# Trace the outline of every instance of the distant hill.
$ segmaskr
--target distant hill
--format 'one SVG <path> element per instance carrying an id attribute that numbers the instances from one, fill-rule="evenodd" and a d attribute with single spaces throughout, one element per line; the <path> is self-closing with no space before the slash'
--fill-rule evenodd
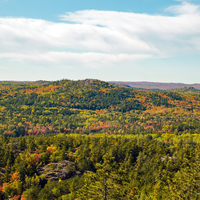
<path id="1" fill-rule="evenodd" d="M 130 87 L 144 89 L 164 90 L 168 90 L 184 88 L 192 87 L 196 89 L 200 89 L 200 84 L 192 84 L 176 83 L 170 83 L 154 82 L 132 82 L 116 81 L 112 81 L 109 83 L 113 83 L 121 86 L 124 85 L 126 87 Z"/>
<path id="2" fill-rule="evenodd" d="M 138 131 L 150 129 L 150 133 L 153 131 L 165 131 L 169 132 L 177 130 L 177 132 L 188 131 L 194 132 L 200 129 L 199 123 L 200 109 L 200 96 L 195 94 L 197 89 L 190 88 L 177 92 L 173 92 L 172 90 L 155 92 L 151 91 L 137 90 L 127 86 L 120 87 L 100 80 L 90 79 L 75 81 L 62 79 L 64 80 L 55 81 L 48 83 L 42 81 L 29 83 L 9 82 L 5 82 L 0 85 L 0 135 L 11 136 L 18 136 L 28 134 L 67 133 L 80 133 L 84 134 L 105 133 L 111 133 L 122 134 L 131 130 L 134 135 L 137 128 Z M 187 121 L 187 126 L 179 123 Z M 193 122 L 188 124 L 189 120 Z M 32 86 L 25 86 L 29 84 Z M 195 123 L 194 118 L 197 119 Z M 177 125 L 178 121 L 180 126 Z"/>
<path id="3" fill-rule="evenodd" d="M 50 81 L 39 80 L 37 81 L 0 81 L 0 88 L 12 88 L 21 87 L 25 87 L 40 86 L 45 85 L 51 83 Z"/>
<path id="4" fill-rule="evenodd" d="M 193 88 L 195 87 L 185 87 L 183 88 L 170 90 L 170 91 L 184 94 L 200 94 L 200 90 L 198 89 Z"/>

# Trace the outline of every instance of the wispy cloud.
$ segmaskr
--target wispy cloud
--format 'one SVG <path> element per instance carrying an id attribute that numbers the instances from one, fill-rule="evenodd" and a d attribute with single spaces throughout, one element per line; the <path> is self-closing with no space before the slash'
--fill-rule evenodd
<path id="1" fill-rule="evenodd" d="M 171 12 L 175 14 L 199 14 L 200 12 L 200 6 L 198 5 L 191 4 L 186 1 L 181 1 L 182 3 L 181 7 L 180 5 L 175 6 L 171 6 L 165 9 L 167 11 Z"/>
<path id="2" fill-rule="evenodd" d="M 58 23 L 43 20 L 24 18 L 0 18 L 0 58 L 6 58 L 21 62 L 37 62 L 56 63 L 67 66 L 101 67 L 106 66 L 113 66 L 124 61 L 130 63 L 136 60 L 152 57 L 168 57 L 188 53 L 200 51 L 200 9 L 198 5 L 194 5 L 183 1 L 180 5 L 170 7 L 165 10 L 176 15 L 168 16 L 142 14 L 108 11 L 86 10 L 69 13 L 60 16 L 62 21 Z"/>
<path id="3" fill-rule="evenodd" d="M 36 52 L 32 54 L 28 53 L 27 54 L 21 53 L 2 53 L 0 54 L 0 58 L 6 58 L 10 59 L 14 61 L 23 62 L 36 62 L 41 63 L 45 62 L 46 63 L 57 64 L 62 65 L 66 67 L 80 67 L 80 66 L 88 68 L 96 68 L 109 66 L 109 67 L 113 66 L 117 63 L 137 60 L 139 59 L 143 59 L 151 57 L 151 55 L 143 54 L 122 54 L 124 53 L 117 54 L 97 53 L 93 52 L 81 53 L 59 52 L 53 51 L 49 51 L 45 53 Z"/>

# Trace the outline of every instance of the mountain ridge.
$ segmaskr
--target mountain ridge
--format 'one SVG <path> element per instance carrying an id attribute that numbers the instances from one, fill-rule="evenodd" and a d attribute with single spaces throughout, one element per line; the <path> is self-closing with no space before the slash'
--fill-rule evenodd
<path id="1" fill-rule="evenodd" d="M 178 83 L 172 83 L 156 82 L 152 82 L 142 81 L 138 82 L 124 81 L 108 81 L 111 83 L 119 85 L 121 84 L 127 86 L 134 88 L 143 89 L 152 89 L 167 90 L 178 89 L 186 87 L 192 87 L 196 89 L 200 89 L 200 84 L 196 83 L 192 84 Z"/>

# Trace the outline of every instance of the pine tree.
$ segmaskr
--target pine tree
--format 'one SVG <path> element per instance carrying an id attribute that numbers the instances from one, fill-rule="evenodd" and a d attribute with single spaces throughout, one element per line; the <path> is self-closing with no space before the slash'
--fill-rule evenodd
<path id="1" fill-rule="evenodd" d="M 196 149 L 196 153 L 194 162 L 186 160 L 185 163 L 189 163 L 189 166 L 183 168 L 175 174 L 175 176 L 172 181 L 169 181 L 169 184 L 171 192 L 173 197 L 181 199 L 188 199 L 195 200 L 200 199 L 200 188 L 199 184 L 200 180 L 200 149 L 198 146 Z"/>
<path id="2" fill-rule="evenodd" d="M 106 153 L 103 157 L 103 164 L 98 163 L 96 166 L 97 170 L 96 173 L 92 172 L 88 172 L 84 174 L 85 178 L 85 183 L 83 187 L 78 191 L 78 199 L 101 199 L 105 200 L 114 199 L 134 199 L 135 194 L 137 189 L 133 188 L 132 190 L 128 188 L 128 183 L 124 180 L 123 171 L 118 171 L 117 169 L 117 165 L 112 156 Z"/>

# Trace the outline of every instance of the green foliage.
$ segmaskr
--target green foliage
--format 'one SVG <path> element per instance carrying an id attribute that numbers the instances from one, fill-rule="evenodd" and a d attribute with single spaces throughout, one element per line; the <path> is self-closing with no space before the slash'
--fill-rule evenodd
<path id="1" fill-rule="evenodd" d="M 128 88 L 115 87 L 108 83 L 102 81 L 89 79 L 80 81 L 63 80 L 54 82 L 25 83 L 19 87 L 19 83 L 0 83 L 0 199 L 16 198 L 29 199 L 47 200 L 52 199 L 159 199 L 199 199 L 199 173 L 200 115 L 200 99 L 198 95 L 174 92 L 155 92 L 135 90 Z"/>
<path id="2" fill-rule="evenodd" d="M 19 195 L 23 192 L 23 198 L 29 197 L 33 199 L 85 199 L 89 198 L 94 199 L 96 198 L 105 199 L 105 192 L 107 199 L 136 199 L 141 198 L 174 199 L 182 195 L 183 199 L 194 196 L 194 198 L 198 198 L 199 164 L 199 144 L 191 140 L 165 141 L 159 139 L 155 140 L 151 135 L 142 138 L 132 135 L 113 135 L 109 136 L 97 135 L 92 137 L 84 135 L 70 134 L 72 135 L 43 136 L 45 135 L 33 136 L 24 136 L 27 146 L 24 150 L 20 150 L 17 144 L 14 151 L 19 152 L 14 158 L 13 162 L 8 161 L 5 169 L 3 182 L 7 184 L 2 194 L 4 198 L 10 195 Z M 59 154 L 64 153 L 66 156 L 61 159 L 68 159 L 67 164 L 63 169 L 68 175 L 66 180 L 53 181 L 49 178 L 45 179 L 45 174 L 55 172 L 59 170 L 59 165 L 51 164 L 51 157 L 55 151 Z M 23 183 L 18 190 L 14 189 L 18 187 L 16 184 L 11 187 L 8 185 L 12 183 L 13 171 L 19 174 L 19 184 Z M 28 147 L 32 140 L 38 148 L 34 153 Z M 39 170 L 43 167 L 46 168 L 47 163 L 51 166 L 49 171 Z M 11 140 L 13 138 L 8 138 L 6 141 L 8 148 Z M 15 138 L 14 144 L 22 140 L 22 138 Z M 10 155 L 8 151 L 5 155 Z M 58 163 L 62 162 L 59 159 Z"/>
<path id="3" fill-rule="evenodd" d="M 129 188 L 124 175 L 125 173 L 122 171 L 118 171 L 117 163 L 114 160 L 115 158 L 108 154 L 103 155 L 103 164 L 97 163 L 96 166 L 97 171 L 95 173 L 91 172 L 86 172 L 88 173 L 84 174 L 84 179 L 85 183 L 83 187 L 78 191 L 78 196 L 77 194 L 78 199 L 105 199 L 103 200 L 110 199 L 134 199 L 136 198 L 135 194 L 137 190 L 137 189 Z M 130 192 L 130 191 L 134 191 L 135 192 Z"/>

